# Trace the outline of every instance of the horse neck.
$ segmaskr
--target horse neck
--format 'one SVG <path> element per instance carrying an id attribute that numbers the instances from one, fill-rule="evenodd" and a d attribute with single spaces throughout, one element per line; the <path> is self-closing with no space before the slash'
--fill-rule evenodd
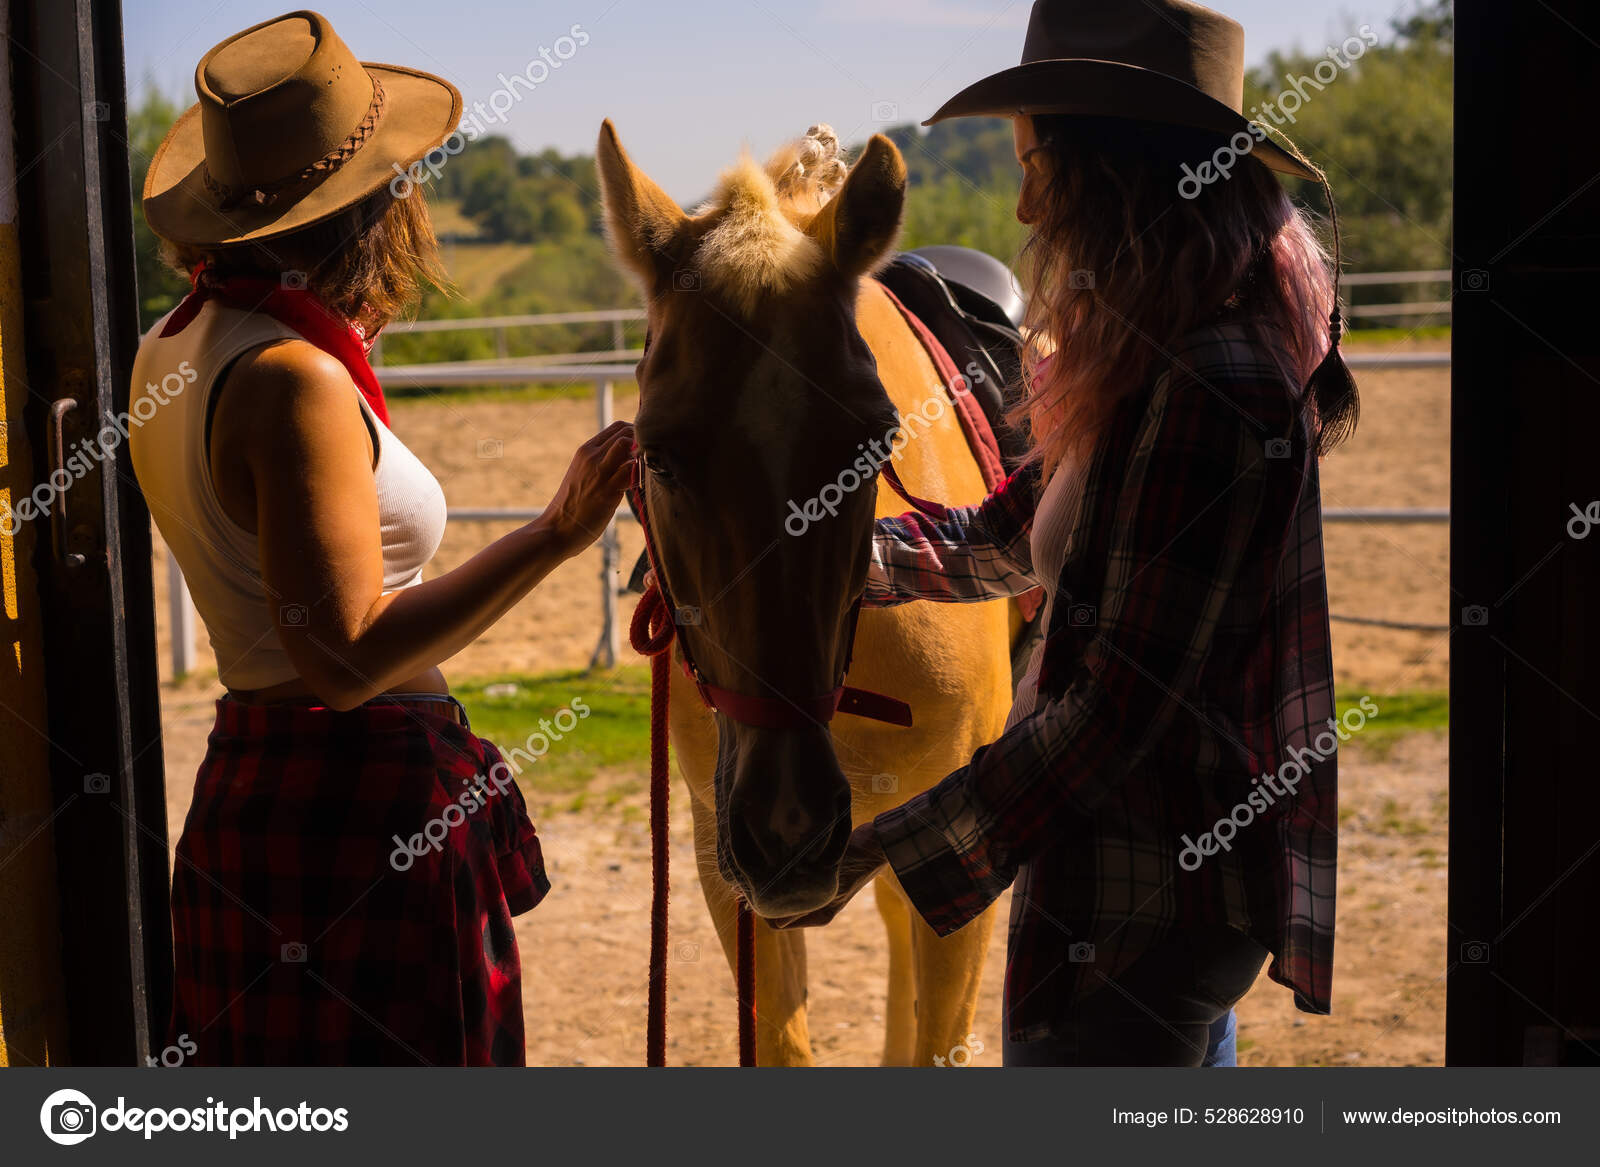
<path id="1" fill-rule="evenodd" d="M 937 368 L 917 336 L 880 283 L 863 279 L 857 303 L 857 326 L 876 358 L 880 381 L 904 420 L 913 413 L 938 415 L 931 423 L 905 422 L 908 439 L 895 463 L 907 488 L 923 497 L 953 505 L 967 505 L 981 501 L 987 492 L 983 478 Z M 905 503 L 884 483 L 879 487 L 878 517 L 900 514 L 906 509 Z M 929 409 L 929 402 L 943 402 L 943 411 Z"/>

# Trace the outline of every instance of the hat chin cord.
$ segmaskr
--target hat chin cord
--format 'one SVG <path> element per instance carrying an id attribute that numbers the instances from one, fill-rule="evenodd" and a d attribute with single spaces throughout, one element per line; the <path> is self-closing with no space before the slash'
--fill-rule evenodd
<path id="1" fill-rule="evenodd" d="M 1342 246 L 1336 202 L 1326 173 L 1305 157 L 1288 137 L 1278 132 L 1286 151 L 1306 168 L 1320 185 L 1329 209 L 1333 251 L 1333 296 L 1329 319 L 1329 349 L 1307 381 L 1308 399 L 1321 415 L 1323 408 L 1331 404 L 1349 402 L 1357 394 L 1354 380 L 1340 351 L 1344 330 L 1344 319 L 1341 304 Z M 1317 433 L 1317 446 L 1324 453 L 1354 430 L 1354 416 L 1342 420 L 1334 433 L 1324 429 L 1319 415 Z"/>

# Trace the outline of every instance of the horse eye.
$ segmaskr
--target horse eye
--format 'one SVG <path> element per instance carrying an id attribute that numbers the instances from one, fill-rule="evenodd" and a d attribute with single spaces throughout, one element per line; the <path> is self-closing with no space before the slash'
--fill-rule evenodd
<path id="1" fill-rule="evenodd" d="M 674 477 L 670 467 L 657 451 L 644 450 L 642 454 L 645 470 L 664 484 L 672 482 Z"/>

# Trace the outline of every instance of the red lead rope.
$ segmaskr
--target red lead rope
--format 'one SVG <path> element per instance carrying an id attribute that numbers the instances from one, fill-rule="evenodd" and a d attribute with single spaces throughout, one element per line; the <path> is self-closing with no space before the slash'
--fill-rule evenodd
<path id="1" fill-rule="evenodd" d="M 668 765 L 668 719 L 670 692 L 671 647 L 675 638 L 674 617 L 657 581 L 653 581 L 636 608 L 629 630 L 633 650 L 652 659 L 652 695 L 650 754 L 650 827 L 652 854 L 652 903 L 647 1015 L 647 1067 L 665 1067 L 669 865 L 668 813 L 670 784 Z M 739 1063 L 742 1068 L 756 1066 L 755 1028 L 756 1024 L 754 918 L 741 896 L 737 905 L 736 981 L 738 1001 Z M 635 509 L 642 514 L 642 500 L 635 498 Z"/>
<path id="2" fill-rule="evenodd" d="M 671 648 L 676 636 L 676 615 L 664 585 L 645 508 L 638 462 L 627 496 L 643 531 L 652 574 L 650 585 L 638 603 L 629 629 L 633 650 L 652 659 L 650 826 L 652 853 L 652 904 L 647 1016 L 647 1067 L 665 1066 L 669 867 L 668 809 L 670 788 L 668 738 Z M 685 650 L 686 667 L 707 706 L 746 724 L 779 726 L 830 721 L 837 711 L 908 727 L 912 724 L 911 709 L 902 701 L 841 684 L 831 693 L 807 701 L 751 697 L 710 685 L 693 666 Z M 740 1067 L 756 1066 L 755 928 L 753 914 L 741 895 L 736 907 L 736 976 L 739 1022 Z M 881 466 L 884 479 L 911 507 L 933 518 L 945 518 L 947 508 L 908 493 L 890 462 Z"/>
<path id="3" fill-rule="evenodd" d="M 668 705 L 670 689 L 670 650 L 674 629 L 666 610 L 659 591 L 652 587 L 637 605 L 630 628 L 630 640 L 635 651 L 652 657 L 652 699 L 650 729 L 650 824 L 652 868 L 651 935 L 649 963 L 647 1021 L 647 1067 L 665 1066 L 669 861 L 667 812 L 669 797 L 668 751 Z"/>

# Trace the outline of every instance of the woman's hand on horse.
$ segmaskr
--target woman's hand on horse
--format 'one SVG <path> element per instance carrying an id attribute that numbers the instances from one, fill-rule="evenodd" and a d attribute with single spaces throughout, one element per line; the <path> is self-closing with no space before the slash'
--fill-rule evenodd
<path id="1" fill-rule="evenodd" d="M 879 872 L 888 861 L 871 820 L 853 830 L 841 861 L 838 892 L 830 902 L 807 914 L 766 921 L 772 928 L 780 930 L 820 926 L 829 923 Z"/>
<path id="2" fill-rule="evenodd" d="M 547 525 L 572 555 L 587 547 L 601 535 L 614 516 L 630 480 L 634 451 L 634 432 L 631 422 L 617 421 L 595 435 L 577 450 L 561 484 L 539 521 Z"/>

